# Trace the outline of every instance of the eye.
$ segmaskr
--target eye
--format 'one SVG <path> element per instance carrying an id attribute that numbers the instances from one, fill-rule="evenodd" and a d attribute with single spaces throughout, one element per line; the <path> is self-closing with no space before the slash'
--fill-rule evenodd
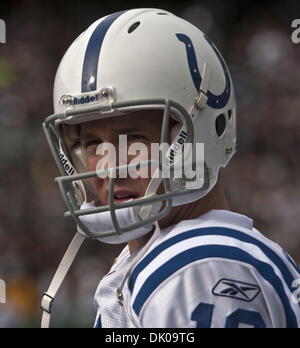
<path id="1" fill-rule="evenodd" d="M 86 142 L 84 145 L 84 146 L 87 150 L 88 147 L 97 146 L 102 143 L 102 141 L 98 139 L 99 140 L 94 139 L 96 140 L 91 140 Z"/>
<path id="2" fill-rule="evenodd" d="M 149 139 L 145 136 L 140 134 L 129 134 L 131 135 L 127 135 L 127 139 L 128 141 L 143 140 L 147 140 Z"/>
<path id="3" fill-rule="evenodd" d="M 102 144 L 102 141 L 98 139 L 93 139 L 95 140 L 90 140 L 84 143 L 83 146 L 84 147 L 86 151 L 86 155 L 89 157 L 90 156 L 96 156 L 97 149 L 100 144 Z"/>
<path id="4" fill-rule="evenodd" d="M 78 140 L 76 141 L 71 145 L 71 149 L 73 149 L 78 146 L 81 145 L 80 141 Z"/>

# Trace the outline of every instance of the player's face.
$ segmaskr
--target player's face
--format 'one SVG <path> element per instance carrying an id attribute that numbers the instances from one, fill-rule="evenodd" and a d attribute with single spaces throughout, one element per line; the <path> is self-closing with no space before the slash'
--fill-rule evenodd
<path id="1" fill-rule="evenodd" d="M 163 118 L 162 111 L 156 110 L 149 110 L 145 111 L 132 113 L 125 116 L 109 118 L 85 123 L 81 125 L 80 134 L 80 141 L 82 145 L 86 150 L 87 165 L 89 171 L 93 171 L 107 169 L 110 167 L 114 167 L 113 162 L 117 166 L 132 163 L 137 157 L 141 158 L 145 161 L 151 159 L 151 144 L 155 143 L 160 144 L 162 120 Z M 116 177 L 114 188 L 114 199 L 115 203 L 123 202 L 129 199 L 135 199 L 143 197 L 151 179 L 151 171 L 149 167 L 148 174 L 143 177 L 132 178 L 129 174 L 124 178 Z M 107 205 L 109 192 L 109 178 L 103 178 L 95 177 L 91 179 L 93 188 L 99 200 L 100 205 Z M 141 156 L 140 151 L 134 152 L 134 156 L 127 153 L 127 163 L 119 163 L 119 153 L 125 149 L 120 149 L 120 135 L 127 135 L 127 150 L 131 145 L 144 144 L 147 151 Z M 109 151 L 112 145 L 116 152 Z M 109 147 L 105 146 L 110 143 Z M 148 154 L 146 158 L 144 154 Z M 144 174 L 146 169 L 143 169 Z M 115 159 L 111 158 L 113 155 Z"/>

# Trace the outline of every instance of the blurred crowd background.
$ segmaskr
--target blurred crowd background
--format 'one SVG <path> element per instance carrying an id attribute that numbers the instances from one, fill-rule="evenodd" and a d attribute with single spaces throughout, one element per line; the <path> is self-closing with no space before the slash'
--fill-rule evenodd
<path id="1" fill-rule="evenodd" d="M 0 278 L 6 281 L 7 304 L 0 304 L 0 327 L 38 327 L 41 315 L 39 307 L 42 292 L 46 290 L 75 230 L 74 221 L 63 218 L 64 204 L 57 187 L 53 180 L 58 173 L 42 131 L 42 120 L 52 112 L 52 89 L 56 69 L 65 51 L 74 39 L 93 22 L 100 17 L 123 9 L 141 7 L 153 7 L 169 10 L 195 24 L 213 40 L 227 61 L 233 77 L 238 103 L 238 153 L 222 174 L 226 191 L 232 210 L 253 218 L 256 228 L 286 249 L 299 264 L 300 260 L 300 158 L 300 46 L 291 42 L 292 20 L 300 16 L 300 3 L 296 0 L 276 1 L 239 1 L 235 0 L 219 1 L 215 0 L 155 1 L 102 1 L 14 0 L 10 1 L 0 0 L 0 18 L 5 20 L 7 25 L 7 44 L 0 44 Z M 121 249 L 87 241 L 62 288 L 54 305 L 52 326 L 79 327 L 91 327 L 94 320 L 93 295 L 100 278 L 106 273 Z"/>

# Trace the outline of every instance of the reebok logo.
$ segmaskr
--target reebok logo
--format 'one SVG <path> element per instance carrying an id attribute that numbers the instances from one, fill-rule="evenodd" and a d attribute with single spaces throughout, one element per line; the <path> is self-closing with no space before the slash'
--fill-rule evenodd
<path id="1" fill-rule="evenodd" d="M 217 283 L 212 290 L 212 293 L 217 296 L 229 297 L 235 299 L 244 301 L 249 302 L 253 301 L 261 291 L 259 286 L 247 283 L 229 279 L 220 279 Z"/>

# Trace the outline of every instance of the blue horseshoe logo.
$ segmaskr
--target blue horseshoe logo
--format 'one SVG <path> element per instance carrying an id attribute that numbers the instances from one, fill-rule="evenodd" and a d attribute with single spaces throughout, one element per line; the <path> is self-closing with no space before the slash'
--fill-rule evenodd
<path id="1" fill-rule="evenodd" d="M 224 61 L 220 54 L 210 39 L 205 35 L 204 37 L 207 41 L 216 54 L 222 66 L 225 76 L 226 82 L 224 92 L 220 95 L 216 95 L 209 91 L 207 91 L 207 96 L 208 98 L 207 105 L 215 109 L 219 109 L 224 108 L 227 104 L 230 97 L 231 91 L 231 86 L 229 74 L 228 70 Z M 196 90 L 199 92 L 200 87 L 202 80 L 201 74 L 200 74 L 197 62 L 195 50 L 193 44 L 191 40 L 187 35 L 183 34 L 176 34 L 178 39 L 185 44 L 188 62 L 189 67 L 190 71 Z"/>

